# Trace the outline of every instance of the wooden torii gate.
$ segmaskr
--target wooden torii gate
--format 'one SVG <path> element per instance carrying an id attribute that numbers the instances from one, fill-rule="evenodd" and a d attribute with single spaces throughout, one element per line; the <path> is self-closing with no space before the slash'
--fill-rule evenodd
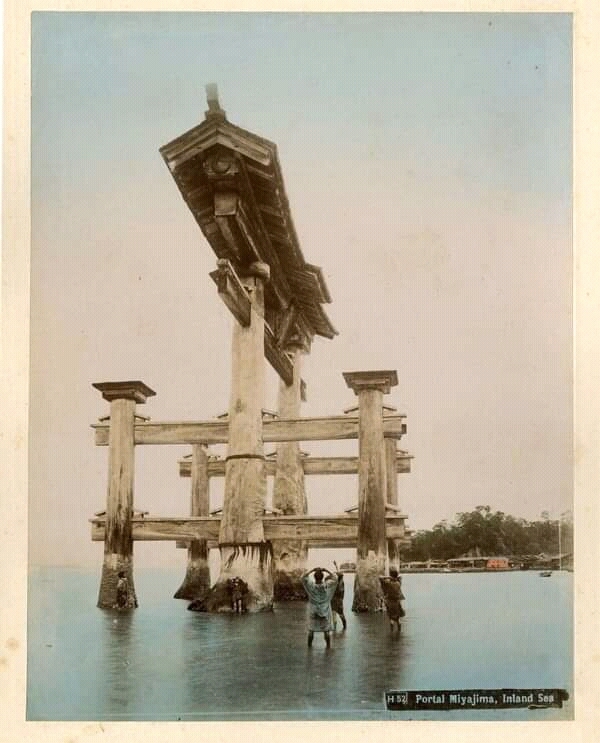
<path id="1" fill-rule="evenodd" d="M 139 414 L 135 406 L 156 393 L 141 381 L 94 383 L 110 406 L 110 415 L 94 425 L 96 445 L 109 447 L 107 504 L 105 511 L 91 519 L 93 541 L 104 541 L 104 558 L 98 606 L 109 608 L 115 605 L 118 573 L 124 571 L 131 587 L 132 605 L 136 605 L 133 570 L 133 541 L 162 541 L 189 542 L 192 568 L 187 577 L 196 582 L 197 598 L 205 593 L 208 548 L 221 547 L 224 510 L 221 517 L 208 514 L 208 477 L 227 474 L 227 460 L 209 460 L 206 447 L 230 441 L 230 422 L 226 420 L 191 422 L 157 422 Z M 386 502 L 388 461 L 385 452 L 391 450 L 385 442 L 398 440 L 407 432 L 405 415 L 385 414 L 380 404 L 378 415 L 368 402 L 354 415 L 291 419 L 272 418 L 262 421 L 261 443 L 359 439 L 359 457 L 306 458 L 304 468 L 308 474 L 349 474 L 356 471 L 359 479 L 358 510 L 333 516 L 285 515 L 266 514 L 263 501 L 260 517 L 264 535 L 263 551 L 269 556 L 273 545 L 289 542 L 321 547 L 357 547 L 357 575 L 354 592 L 362 597 L 355 607 L 357 611 L 374 610 L 379 606 L 379 590 L 373 578 L 384 570 L 386 541 L 404 542 L 406 538 L 405 522 L 406 518 L 391 501 Z M 144 445 L 183 445 L 192 445 L 193 452 L 189 470 L 193 480 L 193 509 L 200 514 L 186 517 L 142 515 L 134 509 L 135 446 Z M 344 375 L 354 381 L 364 379 L 369 388 L 359 391 L 359 405 L 378 379 L 390 377 L 391 372 L 355 372 Z M 409 471 L 410 454 L 395 453 L 396 471 Z M 264 458 L 264 476 L 273 471 L 273 460 Z M 249 607 L 255 610 L 268 608 L 255 600 Z M 273 602 L 272 582 L 268 606 Z"/>
<path id="2" fill-rule="evenodd" d="M 208 104 L 204 122 L 161 148 L 161 153 L 183 197 L 217 257 L 217 270 L 211 274 L 220 295 L 235 318 L 232 343 L 232 375 L 229 410 L 229 436 L 225 478 L 225 496 L 220 536 L 221 574 L 210 600 L 217 604 L 228 601 L 224 591 L 218 591 L 233 574 L 246 580 L 258 606 L 269 605 L 273 594 L 271 562 L 274 557 L 277 571 L 279 555 L 266 552 L 262 520 L 266 491 L 263 444 L 261 434 L 265 379 L 264 355 L 280 377 L 279 412 L 284 418 L 299 417 L 301 397 L 301 356 L 309 352 L 314 335 L 332 339 L 337 333 L 321 306 L 331 300 L 321 269 L 304 261 L 290 212 L 275 144 L 228 122 L 218 100 L 216 86 L 207 86 Z M 274 488 L 276 504 L 287 514 L 301 514 L 307 512 L 298 442 L 290 441 L 278 447 L 279 466 Z M 295 553 L 287 572 L 297 591 L 306 556 L 306 545 L 281 545 L 287 554 Z"/>
<path id="3" fill-rule="evenodd" d="M 314 334 L 331 339 L 337 334 L 320 305 L 331 301 L 321 270 L 304 260 L 292 221 L 275 144 L 228 123 L 213 86 L 207 86 L 209 107 L 204 122 L 161 148 L 161 153 L 186 202 L 217 257 L 217 270 L 211 274 L 221 297 L 234 316 L 231 391 L 227 422 L 181 423 L 153 423 L 136 419 L 135 405 L 155 393 L 142 382 L 106 382 L 94 384 L 111 404 L 110 426 L 97 426 L 96 444 L 109 444 L 109 488 L 105 521 L 96 520 L 93 536 L 106 542 L 99 606 L 112 605 L 118 573 L 124 569 L 133 588 L 131 562 L 133 539 L 217 540 L 221 556 L 221 572 L 206 601 L 210 611 L 228 606 L 227 578 L 241 576 L 249 586 L 251 611 L 273 606 L 273 557 L 280 579 L 285 578 L 291 591 L 298 589 L 309 540 L 329 540 L 333 524 L 308 518 L 299 442 L 317 439 L 359 438 L 359 511 L 357 519 L 358 557 L 355 593 L 361 597 L 356 608 L 376 608 L 379 592 L 374 576 L 381 573 L 385 559 L 386 520 L 385 511 L 386 477 L 384 435 L 398 439 L 406 431 L 402 416 L 382 416 L 382 394 L 397 382 L 395 372 L 356 372 L 343 375 L 359 398 L 359 418 L 301 419 L 299 413 L 303 390 L 300 368 L 302 354 L 309 353 Z M 217 536 L 214 532 L 215 519 L 200 517 L 136 521 L 133 517 L 133 446 L 147 443 L 226 444 L 224 505 Z M 265 371 L 264 356 L 280 376 L 279 420 L 263 421 Z M 266 475 L 264 441 L 278 442 L 273 505 L 285 515 L 265 518 Z M 402 539 L 405 517 L 395 516 L 388 525 L 388 539 Z M 351 516 L 344 516 L 343 528 L 335 533 L 340 539 L 349 540 Z M 277 562 L 283 552 L 294 557 L 283 569 Z M 274 555 L 273 543 L 281 552 Z"/>

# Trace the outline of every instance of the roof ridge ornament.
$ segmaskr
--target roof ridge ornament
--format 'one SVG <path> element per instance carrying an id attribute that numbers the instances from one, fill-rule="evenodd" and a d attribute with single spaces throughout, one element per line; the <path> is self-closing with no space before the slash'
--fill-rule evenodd
<path id="1" fill-rule="evenodd" d="M 213 119 L 217 118 L 222 120 L 226 120 L 226 112 L 221 108 L 218 95 L 218 86 L 214 83 L 210 83 L 205 85 L 207 99 L 208 109 L 205 113 L 205 119 Z"/>

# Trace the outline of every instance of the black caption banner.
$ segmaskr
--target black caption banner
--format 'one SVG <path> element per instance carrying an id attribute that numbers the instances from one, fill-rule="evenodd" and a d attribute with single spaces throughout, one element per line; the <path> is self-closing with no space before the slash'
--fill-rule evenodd
<path id="1" fill-rule="evenodd" d="M 416 710 L 491 709 L 520 708 L 562 708 L 562 703 L 570 697 L 565 689 L 505 689 L 439 690 L 411 690 L 389 691 L 385 692 L 385 700 L 386 708 L 391 711 Z"/>

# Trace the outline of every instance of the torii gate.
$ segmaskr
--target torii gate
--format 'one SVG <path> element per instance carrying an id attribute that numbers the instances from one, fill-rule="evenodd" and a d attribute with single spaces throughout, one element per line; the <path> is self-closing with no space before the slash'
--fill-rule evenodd
<path id="1" fill-rule="evenodd" d="M 395 380 L 395 372 L 346 372 L 347 382 L 359 390 L 359 414 L 318 418 L 270 419 L 262 422 L 262 442 L 281 443 L 299 441 L 359 439 L 359 458 L 315 458 L 307 468 L 307 473 L 322 474 L 328 470 L 331 474 L 358 473 L 359 487 L 358 512 L 346 512 L 337 516 L 265 515 L 263 506 L 260 519 L 264 532 L 264 544 L 260 548 L 269 556 L 273 542 L 299 542 L 322 547 L 357 547 L 357 570 L 354 608 L 358 611 L 376 610 L 379 604 L 379 588 L 375 579 L 384 569 L 386 540 L 405 541 L 407 533 L 404 526 L 406 517 L 393 502 L 384 500 L 387 489 L 386 468 L 390 468 L 387 440 L 399 440 L 406 431 L 405 416 L 385 412 L 379 401 L 387 386 Z M 109 466 L 106 510 L 91 519 L 93 541 L 104 541 L 104 558 L 98 606 L 110 608 L 115 604 L 118 572 L 124 571 L 129 579 L 133 604 L 137 605 L 133 580 L 133 541 L 165 541 L 205 543 L 205 548 L 220 547 L 223 518 L 207 515 L 180 517 L 151 516 L 134 510 L 134 471 L 135 447 L 141 445 L 192 445 L 196 458 L 190 466 L 197 503 L 205 503 L 208 496 L 206 484 L 211 468 L 201 465 L 209 445 L 227 443 L 230 439 L 230 423 L 224 420 L 196 422 L 157 422 L 137 413 L 136 404 L 143 403 L 156 393 L 141 381 L 94 383 L 110 406 L 110 415 L 93 424 L 96 445 L 109 447 Z M 396 453 L 396 471 L 405 471 L 409 468 L 410 454 Z M 213 474 L 227 473 L 227 460 L 213 462 Z M 254 600 L 251 609 L 268 608 Z M 265 477 L 271 464 L 265 460 Z M 274 600 L 271 592 L 268 605 Z"/>
<path id="2" fill-rule="evenodd" d="M 233 331 L 228 453 L 226 462 L 224 507 L 220 533 L 221 575 L 212 596 L 217 604 L 228 600 L 218 589 L 233 574 L 245 579 L 259 606 L 269 605 L 273 593 L 270 559 L 279 555 L 266 554 L 262 521 L 266 492 L 262 430 L 265 373 L 263 354 L 280 376 L 279 410 L 285 418 L 299 417 L 301 396 L 301 354 L 308 353 L 315 334 L 332 339 L 337 333 L 320 305 L 331 300 L 320 269 L 307 263 L 302 254 L 289 210 L 275 144 L 229 123 L 218 101 L 216 86 L 207 86 L 208 106 L 204 122 L 161 148 L 161 153 L 184 198 L 217 257 L 217 270 L 211 274 L 218 288 L 219 294 L 236 319 Z M 307 513 L 298 442 L 287 442 L 278 447 L 279 466 L 274 488 L 276 505 L 287 514 Z M 282 545 L 295 558 L 287 569 L 297 590 L 306 557 L 306 545 Z"/>
<path id="3" fill-rule="evenodd" d="M 204 122 L 160 149 L 181 193 L 218 258 L 217 269 L 211 274 L 221 297 L 234 316 L 231 393 L 226 434 L 211 432 L 211 424 L 156 424 L 135 422 L 135 405 L 155 393 L 140 382 L 99 383 L 95 385 L 111 403 L 111 427 L 97 426 L 97 443 L 108 443 L 111 449 L 108 504 L 104 526 L 97 519 L 95 537 L 105 539 L 105 555 L 99 605 L 110 605 L 118 568 L 127 570 L 132 586 L 131 559 L 133 538 L 201 540 L 200 531 L 178 523 L 180 530 L 165 529 L 169 519 L 145 520 L 141 526 L 132 518 L 133 446 L 140 443 L 227 443 L 224 505 L 217 538 L 221 556 L 221 573 L 208 598 L 208 608 L 215 611 L 229 604 L 225 583 L 229 577 L 240 576 L 249 584 L 251 610 L 270 608 L 273 600 L 272 540 L 294 558 L 283 576 L 294 590 L 304 566 L 308 539 L 316 538 L 314 530 L 304 538 L 297 524 L 291 532 L 278 526 L 268 534 L 268 517 L 264 516 L 266 489 L 264 441 L 278 441 L 274 505 L 286 515 L 276 518 L 280 525 L 307 513 L 299 441 L 345 437 L 335 419 L 312 419 L 318 430 L 310 432 L 311 419 L 298 418 L 303 386 L 300 374 L 301 353 L 308 353 L 314 335 L 332 338 L 337 334 L 320 305 L 331 301 L 320 268 L 305 263 L 292 222 L 275 144 L 230 124 L 219 105 L 214 86 L 207 86 L 209 108 Z M 358 607 L 374 608 L 379 591 L 373 577 L 382 572 L 386 545 L 384 428 L 388 424 L 388 435 L 400 439 L 406 424 L 382 416 L 381 395 L 397 382 L 395 372 L 357 372 L 343 375 L 359 397 L 359 416 L 349 437 L 360 437 L 357 585 Z M 263 422 L 265 355 L 280 377 L 279 408 L 284 420 Z M 403 538 L 405 517 L 397 517 L 398 530 L 388 538 Z M 278 425 L 295 429 L 269 439 L 268 429 L 276 430 Z M 214 539 L 214 520 L 207 532 L 203 538 Z M 365 496 L 376 492 L 377 505 Z M 329 534 L 331 525 L 319 520 Z"/>

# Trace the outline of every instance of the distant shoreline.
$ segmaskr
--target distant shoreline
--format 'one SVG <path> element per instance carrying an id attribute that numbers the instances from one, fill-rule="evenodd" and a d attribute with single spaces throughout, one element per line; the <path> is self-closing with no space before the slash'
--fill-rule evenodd
<path id="1" fill-rule="evenodd" d="M 526 572 L 533 573 L 541 571 L 556 572 L 573 572 L 573 569 L 568 567 L 556 568 L 550 568 L 546 565 L 533 565 L 527 568 L 514 567 L 502 568 L 471 567 L 459 568 L 403 568 L 398 569 L 399 574 L 446 574 L 469 573 L 505 573 L 509 572 L 522 573 Z M 342 569 L 341 572 L 346 575 L 355 575 L 355 571 Z"/>
<path id="2" fill-rule="evenodd" d="M 572 572 L 572 570 L 565 568 L 548 568 L 545 566 L 533 566 L 526 569 L 522 569 L 518 567 L 510 568 L 498 568 L 490 569 L 482 567 L 452 569 L 426 568 L 417 568 L 413 569 L 403 568 L 398 571 L 401 574 L 424 573 L 443 573 L 447 574 L 466 573 L 488 573 L 525 572 L 534 572 L 542 570 L 553 572 Z"/>

